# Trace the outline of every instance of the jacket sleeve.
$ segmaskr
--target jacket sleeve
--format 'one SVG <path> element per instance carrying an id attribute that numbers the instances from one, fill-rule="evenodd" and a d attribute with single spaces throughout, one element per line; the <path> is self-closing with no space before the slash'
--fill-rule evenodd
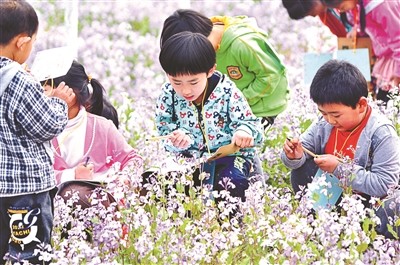
<path id="1" fill-rule="evenodd" d="M 255 145 L 260 145 L 263 140 L 263 135 L 261 127 L 261 122 L 253 113 L 247 101 L 240 90 L 234 86 L 231 92 L 229 100 L 229 104 L 230 108 L 229 111 L 229 115 L 231 122 L 229 126 L 233 132 L 240 130 L 246 131 L 248 133 L 253 136 Z"/>
<path id="2" fill-rule="evenodd" d="M 399 184 L 400 170 L 400 141 L 393 127 L 389 125 L 379 127 L 372 138 L 372 142 L 368 153 L 362 154 L 361 155 L 369 156 L 365 159 L 371 163 L 370 168 L 365 166 L 355 165 L 353 169 L 354 175 L 350 183 L 354 191 L 355 190 L 367 194 L 374 197 L 383 197 L 387 195 L 389 189 Z M 339 164 L 340 166 L 335 170 L 334 174 L 337 175 L 345 170 L 343 164 Z"/>
<path id="3" fill-rule="evenodd" d="M 247 88 L 242 88 L 241 90 L 248 101 L 250 106 L 252 106 L 262 98 L 269 95 L 273 94 L 276 89 L 281 90 L 288 90 L 287 86 L 288 82 L 282 82 L 282 79 L 287 79 L 285 69 L 277 55 L 276 51 L 274 50 L 266 40 L 261 33 L 257 33 L 253 34 L 249 34 L 239 37 L 232 45 L 231 49 L 235 50 L 234 56 L 237 56 L 236 60 L 240 62 L 240 65 L 248 69 L 245 70 L 253 73 L 255 77 L 253 82 L 251 82 Z"/>
<path id="4" fill-rule="evenodd" d="M 135 168 L 140 175 L 143 170 L 143 159 L 126 140 L 124 137 L 110 120 L 105 121 L 108 125 L 107 142 L 107 146 L 104 147 L 108 149 L 107 150 L 108 157 L 110 158 L 112 163 L 119 162 L 120 164 L 120 169 L 122 170 L 127 167 L 131 166 Z"/>
<path id="5" fill-rule="evenodd" d="M 321 152 L 322 147 L 317 147 L 316 144 L 318 141 L 318 134 L 319 123 L 322 119 L 320 118 L 316 120 L 315 120 L 300 137 L 300 141 L 303 147 L 304 147 L 313 152 L 313 153 L 320 154 Z M 282 149 L 281 154 L 281 159 L 284 165 L 291 169 L 297 169 L 301 167 L 305 163 L 307 159 L 312 159 L 312 157 L 308 154 L 304 152 L 303 151 L 303 156 L 299 159 L 294 159 L 292 160 L 287 157 L 285 152 Z"/>
<path id="6" fill-rule="evenodd" d="M 62 132 L 66 125 L 68 120 L 68 109 L 66 103 L 60 99 L 54 97 L 50 98 L 45 95 L 42 88 L 39 83 L 31 83 L 27 82 L 23 95 L 20 100 L 16 114 L 16 119 L 29 137 L 36 142 L 44 142 L 50 140 Z"/>
<path id="7" fill-rule="evenodd" d="M 179 110 L 177 103 L 178 103 L 177 99 L 173 100 L 172 97 L 176 97 L 176 93 L 174 92 L 172 87 L 169 83 L 165 83 L 162 88 L 162 92 L 157 100 L 156 105 L 156 116 L 155 118 L 157 130 L 160 136 L 167 135 L 178 129 L 184 131 L 193 141 L 193 136 L 184 128 L 178 126 L 178 118 L 177 114 Z M 186 149 L 180 149 L 175 147 L 167 142 L 165 142 L 165 149 L 169 152 L 181 152 L 190 149 L 196 149 L 193 145 L 189 145 Z M 175 112 L 176 117 L 175 121 L 173 117 Z M 175 104 L 175 106 L 172 105 Z"/>
<path id="8" fill-rule="evenodd" d="M 397 77 L 400 77 L 400 3 L 397 1 L 386 1 L 379 5 L 371 12 L 371 16 L 375 23 L 372 27 L 377 27 L 381 28 L 384 32 L 384 34 L 377 32 L 377 38 L 387 38 L 386 40 L 378 41 L 378 45 L 387 45 L 392 52 L 391 57 L 395 60 L 394 73 Z M 386 47 L 377 47 L 380 49 L 386 49 Z"/>

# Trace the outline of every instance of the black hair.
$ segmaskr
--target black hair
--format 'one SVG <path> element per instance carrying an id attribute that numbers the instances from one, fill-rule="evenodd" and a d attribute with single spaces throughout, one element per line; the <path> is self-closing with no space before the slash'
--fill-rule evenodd
<path id="1" fill-rule="evenodd" d="M 78 62 L 74 60 L 71 66 L 66 75 L 53 79 L 54 87 L 57 87 L 60 83 L 64 81 L 68 86 L 72 88 L 75 94 L 80 105 L 85 107 L 88 112 L 101 116 L 113 121 L 117 128 L 119 124 L 118 119 L 118 114 L 115 109 L 107 99 L 105 95 L 105 89 L 97 79 L 91 78 L 88 76 L 83 65 Z M 51 81 L 47 81 L 47 85 L 51 83 Z"/>
<path id="2" fill-rule="evenodd" d="M 297 20 L 302 19 L 307 16 L 308 16 L 311 11 L 315 6 L 318 0 L 282 0 L 282 4 L 286 9 L 291 19 L 293 19 Z"/>
<path id="3" fill-rule="evenodd" d="M 117 110 L 115 108 L 109 101 L 108 99 L 104 97 L 103 100 L 103 107 L 102 111 L 100 115 L 112 121 L 118 130 L 119 126 L 119 122 Z"/>
<path id="4" fill-rule="evenodd" d="M 160 40 L 160 47 L 162 47 L 166 40 L 175 34 L 180 32 L 187 31 L 198 33 L 200 33 L 207 37 L 211 32 L 213 27 L 213 23 L 209 18 L 198 12 L 193 10 L 187 9 L 178 9 L 170 16 L 165 20 L 162 30 Z"/>
<path id="5" fill-rule="evenodd" d="M 0 45 L 6 45 L 15 37 L 22 33 L 26 33 L 30 38 L 37 32 L 39 23 L 37 15 L 34 9 L 29 3 L 24 0 L 1 0 L 0 3 Z"/>
<path id="6" fill-rule="evenodd" d="M 341 104 L 355 108 L 361 97 L 368 98 L 368 86 L 366 80 L 358 68 L 352 64 L 348 62 L 340 60 L 330 60 L 319 69 L 314 77 L 310 87 L 310 97 L 317 105 L 334 104 Z"/>
<path id="7" fill-rule="evenodd" d="M 167 40 L 161 48 L 159 59 L 161 65 L 163 69 L 168 75 L 175 76 L 186 74 L 191 74 L 208 73 L 211 68 L 216 64 L 216 53 L 210 41 L 202 34 L 185 31 L 174 35 Z"/>

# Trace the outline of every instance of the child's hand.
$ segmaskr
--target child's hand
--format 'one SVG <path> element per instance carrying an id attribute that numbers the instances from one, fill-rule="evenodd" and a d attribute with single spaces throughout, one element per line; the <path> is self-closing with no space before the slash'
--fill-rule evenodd
<path id="1" fill-rule="evenodd" d="M 246 132 L 242 130 L 237 130 L 233 135 L 232 139 L 232 143 L 241 148 L 252 147 L 254 146 L 254 139 L 251 135 Z"/>
<path id="2" fill-rule="evenodd" d="M 87 163 L 85 166 L 85 163 L 80 163 L 75 169 L 75 179 L 82 180 L 92 180 L 93 178 L 94 165 L 91 163 Z"/>
<path id="3" fill-rule="evenodd" d="M 287 138 L 284 144 L 283 149 L 287 157 L 292 160 L 295 159 L 300 159 L 303 155 L 303 151 L 301 143 L 298 138 L 294 138 L 290 140 L 288 139 Z"/>
<path id="4" fill-rule="evenodd" d="M 339 163 L 338 158 L 335 156 L 330 154 L 327 154 L 323 155 L 319 155 L 318 157 L 314 158 L 314 161 L 319 168 L 329 173 L 333 173 Z"/>
<path id="5" fill-rule="evenodd" d="M 391 79 L 392 85 L 395 87 L 399 87 L 400 83 L 400 76 L 392 76 Z"/>
<path id="6" fill-rule="evenodd" d="M 192 142 L 192 140 L 189 135 L 186 134 L 186 133 L 179 129 L 177 129 L 171 133 L 171 137 L 169 139 L 173 145 L 175 147 L 181 149 L 186 149 Z"/>
<path id="7" fill-rule="evenodd" d="M 75 94 L 73 90 L 73 89 L 68 86 L 63 82 L 62 81 L 56 89 L 54 89 L 50 86 L 46 86 L 45 91 L 46 95 L 48 92 L 50 95 L 50 96 L 59 98 L 63 100 L 67 103 L 68 107 L 71 107 L 73 104 L 75 98 Z M 51 88 L 46 88 L 49 87 Z"/>

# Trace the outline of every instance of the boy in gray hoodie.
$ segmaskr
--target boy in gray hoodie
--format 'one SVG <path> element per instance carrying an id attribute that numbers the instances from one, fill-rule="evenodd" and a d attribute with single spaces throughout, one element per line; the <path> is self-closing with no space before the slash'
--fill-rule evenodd
<path id="1" fill-rule="evenodd" d="M 400 141 L 395 129 L 391 122 L 383 115 L 368 104 L 368 89 L 366 80 L 356 67 L 346 61 L 331 60 L 321 67 L 316 74 L 310 88 L 311 99 L 316 103 L 322 116 L 309 127 L 299 138 L 285 140 L 281 157 L 284 164 L 292 169 L 291 180 L 292 186 L 295 192 L 299 191 L 301 186 L 305 186 L 312 181 L 318 168 L 333 175 L 339 179 L 353 175 L 348 181 L 354 193 L 359 194 L 366 199 L 367 205 L 370 197 L 375 197 L 388 199 L 388 191 L 398 185 L 400 177 Z M 388 216 L 396 214 L 388 205 L 397 198 L 391 197 L 383 206 L 378 209 L 377 214 L 380 218 L 382 224 L 377 228 L 378 232 L 388 237 L 393 237 L 387 230 Z M 344 161 L 346 159 L 354 161 L 354 165 L 350 172 Z M 400 207 L 399 202 L 395 208 Z M 317 156 L 311 156 L 311 152 Z M 395 230 L 399 230 L 398 226 Z"/>
<path id="2" fill-rule="evenodd" d="M 34 250 L 39 248 L 39 244 L 45 246 L 50 244 L 53 221 L 53 197 L 55 189 L 55 179 L 52 165 L 53 157 L 49 143 L 52 138 L 62 132 L 68 120 L 67 113 L 67 104 L 73 93 L 71 89 L 63 84 L 52 92 L 52 97 L 48 97 L 44 94 L 41 85 L 28 73 L 21 66 L 29 56 L 36 37 L 38 26 L 38 18 L 35 11 L 30 4 L 23 0 L 1 0 L 0 6 L 0 135 L 0 264 L 4 264 L 8 259 L 13 262 L 26 260 L 34 264 L 39 263 L 39 257 L 34 254 Z"/>

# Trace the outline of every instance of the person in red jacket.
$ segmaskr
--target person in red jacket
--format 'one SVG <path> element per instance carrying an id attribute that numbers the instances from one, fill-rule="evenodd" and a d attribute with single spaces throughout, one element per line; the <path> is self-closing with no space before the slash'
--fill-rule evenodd
<path id="1" fill-rule="evenodd" d="M 341 15 L 336 10 L 332 8 L 328 8 L 319 0 L 282 0 L 283 5 L 286 9 L 291 19 L 299 20 L 304 18 L 307 16 L 318 16 L 324 25 L 326 25 L 335 36 L 340 37 L 344 37 L 352 30 L 352 25 L 346 21 L 343 20 Z"/>

